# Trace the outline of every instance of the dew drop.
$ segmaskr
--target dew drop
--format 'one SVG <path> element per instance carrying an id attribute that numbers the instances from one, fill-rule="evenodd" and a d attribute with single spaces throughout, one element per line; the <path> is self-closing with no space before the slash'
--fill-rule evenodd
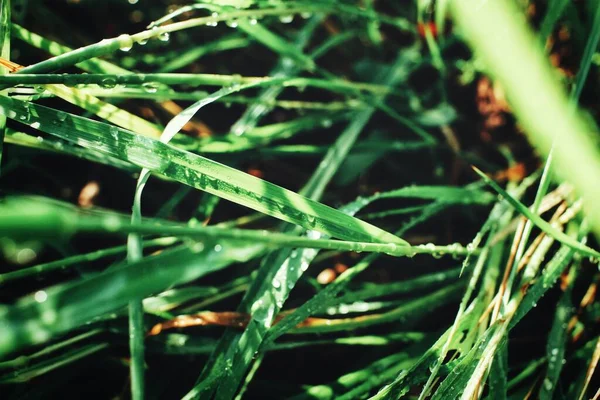
<path id="1" fill-rule="evenodd" d="M 117 39 L 119 42 L 120 46 L 120 50 L 127 52 L 133 47 L 133 40 L 130 35 L 125 34 L 121 34 Z"/>
<path id="2" fill-rule="evenodd" d="M 42 303 L 46 301 L 48 297 L 47 293 L 45 291 L 41 290 L 36 292 L 35 291 L 34 297 L 35 301 L 39 302 L 37 303 Z"/>
<path id="3" fill-rule="evenodd" d="M 249 20 L 249 24 L 252 25 L 256 25 L 258 22 L 256 18 L 250 18 Z"/>
<path id="4" fill-rule="evenodd" d="M 275 289 L 279 289 L 281 287 L 281 283 L 276 277 L 272 282 L 272 284 Z"/>
<path id="5" fill-rule="evenodd" d="M 279 17 L 280 22 L 287 24 L 287 23 L 291 23 L 293 21 L 294 17 L 293 15 L 283 15 Z"/>
<path id="6" fill-rule="evenodd" d="M 231 28 L 236 28 L 238 27 L 238 23 L 237 20 L 230 20 L 226 22 L 226 25 Z"/>
<path id="7" fill-rule="evenodd" d="M 136 41 L 139 45 L 143 45 L 142 46 L 148 43 L 148 38 L 141 38 L 143 39 L 139 39 Z"/>
<path id="8" fill-rule="evenodd" d="M 321 122 L 321 126 L 324 128 L 330 128 L 333 124 L 331 120 L 332 119 L 325 119 Z"/>
<path id="9" fill-rule="evenodd" d="M 211 21 L 206 23 L 206 26 L 212 27 L 216 27 L 218 25 L 218 21 Z M 214 11 L 211 15 L 211 17 L 216 18 L 220 17 L 219 16 L 219 14 L 215 12 Z"/>
<path id="10" fill-rule="evenodd" d="M 146 82 L 148 83 L 143 83 L 142 86 L 145 91 L 149 93 L 155 93 L 158 91 L 159 85 L 158 83 L 154 82 Z"/>
<path id="11" fill-rule="evenodd" d="M 57 113 L 57 120 L 61 122 L 63 122 L 65 121 L 67 117 L 67 113 L 60 111 L 58 112 Z"/>
<path id="12" fill-rule="evenodd" d="M 218 244 L 217 243 L 214 247 L 214 251 L 216 252 L 220 252 L 222 249 L 222 245 Z"/>
<path id="13" fill-rule="evenodd" d="M 100 85 L 101 87 L 110 89 L 116 87 L 117 81 L 116 83 L 116 79 L 112 78 L 105 78 L 101 80 Z"/>
<path id="14" fill-rule="evenodd" d="M 191 246 L 193 252 L 198 253 L 202 252 L 203 251 L 205 247 L 203 243 L 201 242 L 197 242 L 193 244 L 192 247 Z"/>
<path id="15" fill-rule="evenodd" d="M 158 35 L 158 39 L 163 42 L 168 42 L 170 38 L 170 34 L 167 32 L 163 32 Z"/>

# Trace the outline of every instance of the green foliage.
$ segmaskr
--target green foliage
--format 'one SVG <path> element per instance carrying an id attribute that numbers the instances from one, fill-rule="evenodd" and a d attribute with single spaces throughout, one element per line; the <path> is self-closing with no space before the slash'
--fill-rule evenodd
<path id="1" fill-rule="evenodd" d="M 600 89 L 595 63 L 600 35 L 600 10 L 593 2 L 539 1 L 471 1 L 215 0 L 178 5 L 173 2 L 107 2 L 118 14 L 89 1 L 50 7 L 39 1 L 0 1 L 0 42 L 4 68 L 0 77 L 0 147 L 3 198 L 0 202 L 0 289 L 0 390 L 3 398 L 48 398 L 69 392 L 78 398 L 101 394 L 105 397 L 210 399 L 271 398 L 318 399 L 440 399 L 583 398 L 593 396 L 592 380 L 600 353 L 594 324 L 600 313 L 593 299 L 600 255 L 589 232 L 600 233 L 597 177 L 600 173 L 596 123 L 584 109 Z M 559 78 L 548 57 L 554 48 L 543 46 L 563 27 L 569 31 L 576 76 Z M 471 85 L 462 85 L 467 73 L 482 95 L 485 74 L 494 82 L 494 99 L 482 101 Z M 486 131 L 492 124 L 484 106 L 493 109 L 509 136 L 506 141 Z M 545 165 L 531 169 L 537 160 L 508 117 L 511 113 Z M 525 20 L 525 3 L 539 7 L 537 34 Z M 79 384 L 81 371 L 93 371 L 95 383 Z M 508 107 L 499 106 L 498 88 L 505 92 Z M 94 184 L 102 187 L 100 196 L 85 194 Z M 67 12 L 87 14 L 80 22 Z"/>

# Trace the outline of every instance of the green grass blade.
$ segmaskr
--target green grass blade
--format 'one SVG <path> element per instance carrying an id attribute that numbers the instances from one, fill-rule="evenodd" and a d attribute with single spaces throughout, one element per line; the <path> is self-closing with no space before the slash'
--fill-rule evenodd
<path id="1" fill-rule="evenodd" d="M 567 279 L 570 284 L 562 294 L 556 309 L 552 326 L 548 338 L 546 349 L 548 364 L 545 378 L 542 382 L 541 389 L 539 395 L 540 400 L 548 400 L 554 398 L 559 380 L 560 374 L 563 368 L 563 362 L 566 350 L 565 348 L 570 337 L 569 322 L 573 316 L 575 308 L 572 299 L 573 294 L 572 292 L 578 269 L 572 267 Z"/>
<path id="2" fill-rule="evenodd" d="M 371 242 L 389 242 L 404 246 L 407 242 L 374 226 L 344 214 L 332 208 L 308 199 L 290 191 L 206 158 L 189 153 L 152 139 L 143 137 L 117 127 L 29 103 L 3 97 L 0 101 L 0 107 L 8 117 L 34 126 L 43 131 L 76 143 L 131 162 L 156 174 L 170 178 L 291 223 L 344 239 Z"/>
<path id="3" fill-rule="evenodd" d="M 473 166 L 476 173 L 508 202 L 520 213 L 527 218 L 539 228 L 553 238 L 562 243 L 586 255 L 597 258 L 600 257 L 600 253 L 582 244 L 566 234 L 558 230 L 536 214 L 532 213 L 526 206 L 509 194 L 481 171 Z"/>
<path id="4" fill-rule="evenodd" d="M 541 23 L 540 30 L 540 38 L 544 44 L 551 34 L 556 24 L 559 20 L 569 2 L 568 0 L 551 0 L 548 5 L 548 9 Z"/>
<path id="5" fill-rule="evenodd" d="M 19 279 L 30 278 L 34 276 L 40 277 L 44 274 L 50 273 L 59 270 L 63 270 L 70 267 L 112 256 L 124 254 L 127 249 L 125 245 L 103 249 L 84 254 L 72 256 L 58 260 L 12 271 L 0 274 L 0 285 L 8 283 Z M 172 245 L 179 241 L 174 238 L 160 238 L 151 240 L 145 242 L 146 247 L 152 248 L 157 247 L 164 247 Z"/>

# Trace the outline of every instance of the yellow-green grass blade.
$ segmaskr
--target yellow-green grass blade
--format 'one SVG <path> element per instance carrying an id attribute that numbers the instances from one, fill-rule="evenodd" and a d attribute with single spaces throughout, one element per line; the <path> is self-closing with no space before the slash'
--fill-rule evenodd
<path id="1" fill-rule="evenodd" d="M 506 200 L 520 213 L 527 218 L 540 229 L 558 241 L 588 256 L 597 258 L 600 257 L 600 252 L 599 252 L 584 245 L 556 228 L 536 214 L 532 212 L 523 204 L 508 193 L 481 171 L 475 167 L 473 167 L 476 173 L 483 179 Z"/>
<path id="2" fill-rule="evenodd" d="M 308 199 L 293 192 L 225 165 L 117 127 L 31 103 L 3 97 L 0 100 L 0 110 L 10 118 L 26 123 L 35 128 L 63 139 L 133 163 L 154 173 L 202 190 L 285 221 L 341 239 L 368 242 L 389 242 L 401 245 L 409 245 L 406 241 L 361 220 L 351 217 L 323 204 Z"/>

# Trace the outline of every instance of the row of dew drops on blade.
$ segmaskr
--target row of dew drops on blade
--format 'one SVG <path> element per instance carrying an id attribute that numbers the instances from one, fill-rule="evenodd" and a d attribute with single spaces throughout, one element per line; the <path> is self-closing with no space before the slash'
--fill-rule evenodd
<path id="1" fill-rule="evenodd" d="M 130 51 L 133 47 L 135 43 L 142 46 L 148 43 L 149 39 L 146 37 L 135 41 L 130 35 L 124 34 L 118 37 L 121 43 L 120 50 L 126 52 Z M 151 31 L 157 32 L 152 36 L 163 42 L 169 42 L 170 38 L 170 32 L 159 32 L 159 27 L 150 23 Z M 155 82 L 146 82 L 141 85 L 147 93 L 156 93 L 161 86 Z M 116 79 L 110 77 L 103 80 L 99 86 L 110 89 L 118 86 Z M 214 12 L 210 16 L 215 19 L 205 23 L 206 27 L 217 27 L 219 24 L 218 18 L 220 17 L 220 13 Z M 293 22 L 294 18 L 294 14 L 283 14 L 279 16 L 279 22 L 286 24 Z M 237 28 L 239 24 L 240 18 L 234 18 L 224 21 L 226 26 L 233 28 Z M 246 17 L 242 19 L 251 25 L 256 25 L 262 17 L 257 16 L 255 17 Z M 312 12 L 303 12 L 299 14 L 302 19 L 307 19 L 312 16 Z"/>

